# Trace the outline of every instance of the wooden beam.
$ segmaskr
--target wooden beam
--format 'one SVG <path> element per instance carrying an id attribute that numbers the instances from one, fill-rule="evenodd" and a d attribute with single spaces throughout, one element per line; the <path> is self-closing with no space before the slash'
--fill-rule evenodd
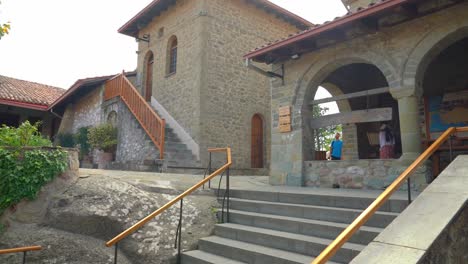
<path id="1" fill-rule="evenodd" d="M 386 108 L 379 108 L 364 110 L 359 110 L 355 111 L 329 115 L 319 117 L 312 119 L 309 124 L 311 129 L 317 129 L 322 128 L 344 124 L 367 123 L 368 122 L 378 122 L 392 120 L 392 107 Z"/>
<path id="2" fill-rule="evenodd" d="M 365 96 L 381 94 L 389 92 L 389 87 L 381 87 L 383 88 L 378 88 L 364 91 L 346 94 L 341 95 L 337 96 L 315 100 L 309 105 L 316 105 L 324 103 L 332 102 L 336 101 L 343 100 L 360 97 L 365 97 Z"/>

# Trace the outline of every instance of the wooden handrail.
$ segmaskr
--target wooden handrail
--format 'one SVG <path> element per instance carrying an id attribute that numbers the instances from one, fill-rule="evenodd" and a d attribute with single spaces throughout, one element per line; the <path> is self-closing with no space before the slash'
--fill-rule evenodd
<path id="1" fill-rule="evenodd" d="M 123 102 L 126 104 L 130 111 L 135 117 L 151 140 L 159 150 L 160 154 L 160 159 L 164 159 L 165 131 L 166 121 L 158 116 L 152 108 L 140 94 L 138 91 L 126 77 L 124 73 L 122 73 L 112 78 L 105 83 L 104 100 L 108 100 L 120 96 Z"/>
<path id="2" fill-rule="evenodd" d="M 221 167 L 207 177 L 190 188 L 149 215 L 141 220 L 106 243 L 106 247 L 111 247 L 120 241 L 133 233 L 144 225 L 151 220 L 165 211 L 173 205 L 193 192 L 202 186 L 209 181 L 223 172 L 232 165 L 231 152 L 231 148 L 224 148 L 224 152 L 225 150 L 227 155 L 227 160 L 226 164 Z M 222 149 L 216 149 L 220 151 Z"/>
<path id="3" fill-rule="evenodd" d="M 0 255 L 5 254 L 17 253 L 21 252 L 36 251 L 42 250 L 42 247 L 40 246 L 30 246 L 28 247 L 24 247 L 8 249 L 1 249 L 0 251 Z"/>
<path id="4" fill-rule="evenodd" d="M 468 127 L 456 128 L 452 127 L 448 129 L 433 143 L 389 186 L 385 190 L 381 195 L 377 197 L 375 201 L 364 211 L 319 255 L 311 264 L 324 264 L 351 238 L 353 234 L 371 218 L 374 214 L 390 197 L 408 178 L 414 171 L 438 149 L 450 136 L 457 132 L 468 132 Z"/>

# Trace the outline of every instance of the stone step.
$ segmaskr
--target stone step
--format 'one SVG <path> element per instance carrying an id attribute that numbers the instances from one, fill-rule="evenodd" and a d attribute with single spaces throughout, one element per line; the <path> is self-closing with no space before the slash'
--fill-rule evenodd
<path id="1" fill-rule="evenodd" d="M 309 188 L 291 188 L 280 192 L 272 190 L 250 190 L 230 189 L 230 197 L 251 200 L 275 202 L 294 204 L 300 204 L 321 206 L 334 207 L 365 210 L 376 198 L 376 192 L 368 192 L 365 190 L 360 191 L 340 189 L 317 189 L 313 190 Z M 380 208 L 380 211 L 400 213 L 405 209 L 408 203 L 406 199 L 394 198 L 393 197 Z"/>
<path id="2" fill-rule="evenodd" d="M 280 216 L 292 217 L 323 221 L 329 221 L 337 223 L 349 224 L 361 214 L 362 210 L 334 207 L 286 203 L 262 201 L 240 199 L 238 198 L 230 198 L 230 208 L 232 209 L 264 214 L 272 214 Z M 367 226 L 372 227 L 384 228 L 394 220 L 398 215 L 398 213 L 386 212 L 377 211 L 374 215 L 366 224 Z"/>
<path id="3" fill-rule="evenodd" d="M 214 236 L 200 239 L 199 245 L 199 249 L 206 252 L 217 255 L 237 261 L 254 264 L 266 263 L 275 264 L 299 264 L 310 263 L 313 259 L 312 257 L 304 255 L 257 245 L 253 244 Z"/>
<path id="4" fill-rule="evenodd" d="M 286 251 L 306 255 L 310 255 L 315 256 L 319 255 L 333 240 L 299 234 L 279 231 L 230 223 L 228 224 L 220 224 L 215 227 L 215 235 L 221 237 L 238 241 Z M 334 261 L 347 263 L 350 261 L 362 251 L 365 246 L 352 243 L 346 243 L 337 253 L 332 260 Z"/>
<path id="5" fill-rule="evenodd" d="M 182 263 L 185 264 L 247 264 L 244 262 L 236 261 L 232 260 L 219 256 L 202 251 L 198 250 L 193 251 L 185 252 L 182 255 Z"/>
<path id="6" fill-rule="evenodd" d="M 315 220 L 300 218 L 274 215 L 272 214 L 263 214 L 234 210 L 230 210 L 229 221 L 231 223 L 260 228 L 265 228 L 278 231 L 318 237 L 329 239 L 334 239 L 349 225 L 341 223 Z M 373 227 L 363 226 L 350 240 L 350 242 L 363 245 L 366 245 L 372 241 L 383 229 Z"/>

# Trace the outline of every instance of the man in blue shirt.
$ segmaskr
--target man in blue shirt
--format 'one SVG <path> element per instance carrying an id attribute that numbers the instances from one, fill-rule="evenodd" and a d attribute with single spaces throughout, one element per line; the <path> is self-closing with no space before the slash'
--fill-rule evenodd
<path id="1" fill-rule="evenodd" d="M 341 160 L 342 148 L 343 143 L 340 139 L 340 133 L 336 133 L 335 138 L 336 139 L 332 141 L 330 147 L 331 159 L 334 160 Z"/>

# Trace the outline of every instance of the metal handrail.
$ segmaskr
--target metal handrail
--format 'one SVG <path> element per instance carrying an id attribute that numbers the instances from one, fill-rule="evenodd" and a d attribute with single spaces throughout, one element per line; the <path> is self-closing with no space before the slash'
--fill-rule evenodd
<path id="1" fill-rule="evenodd" d="M 26 262 L 26 256 L 27 252 L 32 251 L 37 251 L 42 250 L 42 247 L 40 246 L 30 246 L 28 247 L 24 247 L 8 249 L 0 249 L 0 255 L 5 254 L 19 253 L 23 253 L 23 258 L 22 263 L 25 264 Z"/>
<path id="2" fill-rule="evenodd" d="M 449 137 L 458 132 L 468 132 L 468 127 L 464 127 L 456 128 L 452 127 L 448 129 L 433 143 L 429 147 L 389 186 L 385 190 L 379 197 L 349 225 L 327 248 L 325 248 L 319 256 L 315 258 L 312 264 L 324 264 L 351 238 L 354 233 L 370 219 L 374 214 L 390 197 L 410 176 L 413 172 L 437 150 Z"/>
<path id="3" fill-rule="evenodd" d="M 229 170 L 229 167 L 232 165 L 231 150 L 230 148 L 215 148 L 207 150 L 210 152 L 226 152 L 227 162 L 221 167 L 199 182 L 193 186 L 152 213 L 135 224 L 112 239 L 106 243 L 107 248 L 115 245 L 115 256 L 117 256 L 118 243 L 125 238 L 135 232 L 143 226 L 148 222 L 168 209 L 176 203 L 180 201 L 182 206 L 182 199 L 186 197 L 193 192 L 201 187 L 206 183 L 215 177 L 227 170 Z"/>

